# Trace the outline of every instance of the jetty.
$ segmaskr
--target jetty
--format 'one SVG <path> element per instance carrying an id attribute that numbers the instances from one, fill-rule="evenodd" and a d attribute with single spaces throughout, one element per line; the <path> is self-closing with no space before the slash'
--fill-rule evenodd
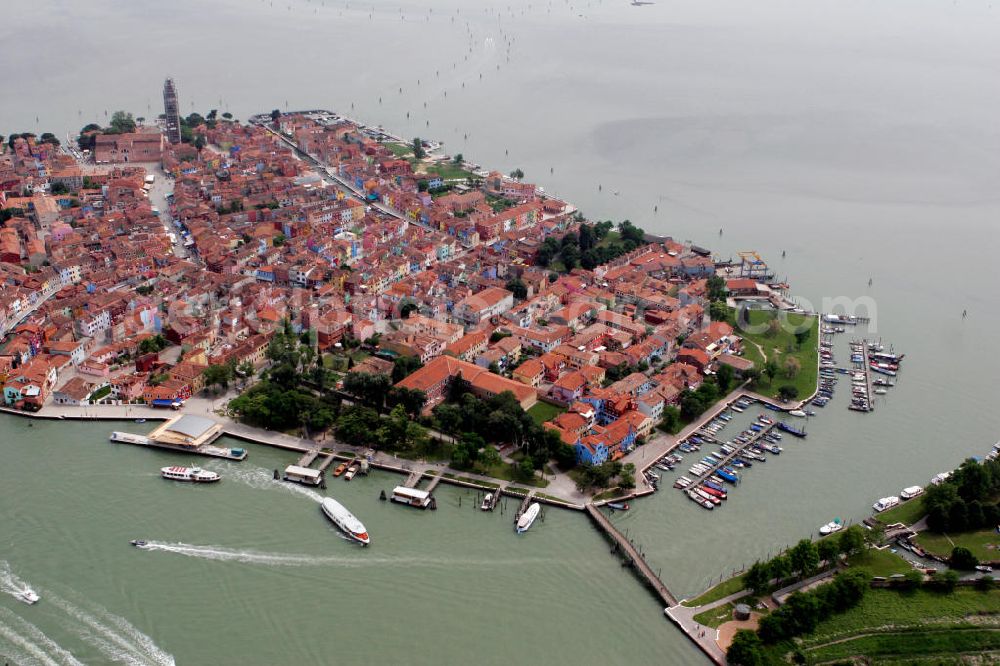
<path id="1" fill-rule="evenodd" d="M 335 456 L 332 452 L 324 455 L 324 459 L 323 459 L 317 469 L 321 472 L 325 472 L 328 467 L 334 462 Z"/>
<path id="2" fill-rule="evenodd" d="M 423 472 L 419 470 L 410 471 L 408 477 L 402 485 L 408 488 L 415 488 L 419 482 L 423 475 Z"/>
<path id="3" fill-rule="evenodd" d="M 634 570 L 658 596 L 667 608 L 678 605 L 678 601 L 645 560 L 643 556 L 635 546 L 620 532 L 616 529 L 608 519 L 595 505 L 588 503 L 586 507 L 587 512 L 598 527 L 605 532 L 614 543 L 618 551 L 622 553 L 632 566 Z"/>
<path id="4" fill-rule="evenodd" d="M 167 442 L 159 441 L 150 437 L 125 432 L 115 431 L 110 434 L 110 441 L 117 443 L 124 443 L 179 452 L 238 461 L 244 460 L 247 456 L 246 450 L 241 448 L 224 448 L 205 444 L 195 447 L 184 446 Z"/>
<path id="5" fill-rule="evenodd" d="M 429 493 L 433 491 L 442 480 L 442 476 L 439 474 L 432 477 L 430 482 L 424 490 Z"/>
<path id="6" fill-rule="evenodd" d="M 310 467 L 315 460 L 319 456 L 319 451 L 313 450 L 305 453 L 299 460 L 296 464 L 297 466 L 305 468 Z"/>
<path id="7" fill-rule="evenodd" d="M 702 475 L 698 476 L 696 482 L 690 486 L 695 487 L 703 480 L 709 478 L 721 468 L 726 466 L 735 458 L 741 455 L 746 449 L 751 447 L 759 441 L 776 427 L 783 422 L 776 421 L 764 426 L 744 443 L 730 442 L 728 443 L 735 448 L 731 453 L 723 455 L 720 461 L 718 462 Z M 685 487 L 680 489 L 685 492 L 689 487 Z"/>
<path id="8" fill-rule="evenodd" d="M 515 522 L 521 517 L 528 508 L 532 502 L 535 491 L 536 490 L 532 489 L 524 496 L 523 500 L 516 513 L 514 518 Z"/>

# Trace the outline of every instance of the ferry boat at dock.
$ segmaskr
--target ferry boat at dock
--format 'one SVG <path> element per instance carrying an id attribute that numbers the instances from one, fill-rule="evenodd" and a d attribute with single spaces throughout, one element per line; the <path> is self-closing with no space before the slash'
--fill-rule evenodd
<path id="1" fill-rule="evenodd" d="M 329 497 L 325 497 L 321 504 L 321 509 L 328 518 L 350 538 L 364 545 L 370 545 L 370 537 L 365 527 L 353 514 L 337 501 Z"/>
<path id="2" fill-rule="evenodd" d="M 533 524 L 539 515 L 541 508 L 540 504 L 536 502 L 533 502 L 518 519 L 516 525 L 516 530 L 518 534 L 526 532 Z"/>
<path id="3" fill-rule="evenodd" d="M 196 467 L 171 466 L 161 468 L 161 476 L 165 479 L 177 481 L 201 483 L 210 483 L 219 481 L 221 478 L 219 474 Z"/>
<path id="4" fill-rule="evenodd" d="M 431 496 L 428 492 L 404 486 L 397 486 L 392 490 L 391 500 L 395 502 L 423 509 L 429 508 L 431 502 Z"/>

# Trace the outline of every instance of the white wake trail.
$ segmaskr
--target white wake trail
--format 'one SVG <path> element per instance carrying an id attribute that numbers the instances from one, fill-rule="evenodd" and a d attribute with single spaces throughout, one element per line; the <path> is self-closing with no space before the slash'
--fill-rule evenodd
<path id="1" fill-rule="evenodd" d="M 25 620 L 6 608 L 0 608 L 0 639 L 5 639 L 15 650 L 17 654 L 13 655 L 17 661 L 28 663 L 37 663 L 46 666 L 84 666 L 72 654 L 50 638 L 36 626 Z"/>
<path id="2" fill-rule="evenodd" d="M 137 666 L 173 666 L 175 662 L 171 655 L 155 644 L 152 639 L 126 620 L 95 604 L 90 610 L 84 609 L 49 591 L 46 596 L 52 604 L 64 611 L 75 621 L 71 627 L 76 633 L 99 649 L 107 657 L 111 660 Z"/>
<path id="3" fill-rule="evenodd" d="M 5 559 L 0 562 L 0 591 L 15 596 L 19 594 L 30 587 L 28 583 L 13 573 L 8 562 Z"/>
<path id="4" fill-rule="evenodd" d="M 273 471 L 262 468 L 236 468 L 232 466 L 210 465 L 206 467 L 223 475 L 225 480 L 232 480 L 256 489 L 275 490 L 302 496 L 319 503 L 323 500 L 322 496 L 316 492 L 297 483 L 290 483 L 273 479 Z"/>

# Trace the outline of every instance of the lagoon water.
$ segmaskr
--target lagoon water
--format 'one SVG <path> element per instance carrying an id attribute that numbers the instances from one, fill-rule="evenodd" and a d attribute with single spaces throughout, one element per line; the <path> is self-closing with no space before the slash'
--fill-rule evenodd
<path id="1" fill-rule="evenodd" d="M 806 442 L 786 442 L 786 454 L 744 473 L 745 481 L 722 509 L 708 513 L 669 489 L 613 518 L 637 540 L 678 596 L 696 593 L 716 577 L 815 531 L 835 516 L 859 521 L 875 500 L 985 452 L 1000 436 L 995 258 L 1000 250 L 1000 136 L 999 131 L 1000 9 L 987 2 L 792 2 L 680 1 L 637 7 L 624 2 L 354 2 L 290 0 L 151 3 L 13 1 L 0 36 L 7 94 L 0 96 L 0 131 L 70 132 L 121 107 L 152 118 L 159 110 L 162 78 L 176 78 L 183 110 L 228 109 L 240 118 L 273 108 L 330 108 L 408 136 L 424 135 L 489 167 L 523 172 L 595 218 L 630 219 L 650 231 L 693 240 L 725 256 L 754 248 L 815 307 L 836 296 L 875 304 L 875 336 L 908 354 L 897 384 L 867 415 L 848 412 L 843 391 L 809 423 Z M 383 474 L 329 488 L 373 531 L 373 548 L 361 550 L 337 537 L 310 497 L 270 481 L 269 469 L 289 463 L 291 456 L 255 447 L 243 465 L 218 465 L 226 479 L 215 488 L 177 487 L 154 476 L 174 456 L 106 443 L 111 424 L 34 423 L 0 416 L 3 575 L 31 581 L 45 598 L 34 608 L 0 596 L 0 652 L 17 662 L 72 663 L 61 649 L 83 662 L 188 663 L 372 662 L 451 663 L 471 658 L 487 663 L 702 662 L 702 657 L 663 617 L 652 597 L 608 553 L 606 543 L 582 515 L 554 510 L 524 538 L 514 538 L 506 515 L 484 515 L 470 507 L 475 495 L 441 486 L 442 510 L 422 514 L 376 501 L 397 480 Z M 144 552 L 127 546 L 132 537 L 163 544 Z"/>

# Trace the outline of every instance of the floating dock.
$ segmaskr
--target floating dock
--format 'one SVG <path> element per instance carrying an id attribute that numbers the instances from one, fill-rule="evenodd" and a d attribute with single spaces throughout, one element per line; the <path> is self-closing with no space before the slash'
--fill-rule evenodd
<path id="1" fill-rule="evenodd" d="M 176 452 L 194 454 L 239 461 L 244 460 L 247 456 L 246 450 L 241 448 L 234 448 L 230 449 L 208 445 L 203 445 L 196 447 L 184 446 L 158 441 L 146 436 L 123 432 L 115 431 L 110 434 L 110 442 L 123 443 L 162 449 Z"/>

